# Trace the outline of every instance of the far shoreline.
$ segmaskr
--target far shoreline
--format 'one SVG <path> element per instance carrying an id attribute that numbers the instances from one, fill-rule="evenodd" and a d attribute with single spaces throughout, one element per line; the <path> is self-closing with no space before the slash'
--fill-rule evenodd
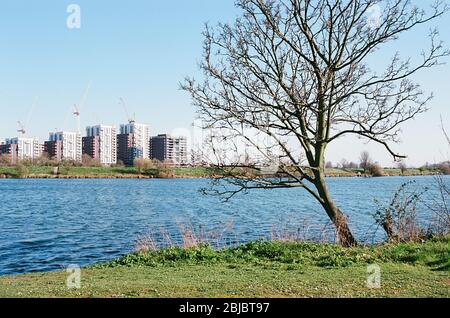
<path id="1" fill-rule="evenodd" d="M 0 167 L 0 180 L 11 179 L 54 179 L 58 180 L 73 179 L 140 179 L 148 180 L 153 179 L 164 179 L 168 180 L 175 179 L 214 179 L 221 178 L 221 176 L 213 173 L 213 168 L 205 167 L 175 167 L 163 173 L 160 170 L 153 174 L 138 172 L 136 168 L 130 167 L 127 168 L 123 167 L 68 167 L 64 174 L 60 173 L 56 174 L 48 171 L 55 167 L 51 167 L 29 166 L 25 172 L 18 172 L 15 167 Z M 326 178 L 371 178 L 394 177 L 410 177 L 433 176 L 442 175 L 439 171 L 433 170 L 427 170 L 421 171 L 418 169 L 409 169 L 403 173 L 398 169 L 392 168 L 384 169 L 383 175 L 377 176 L 367 175 L 358 170 L 342 169 L 330 169 L 326 174 Z"/>

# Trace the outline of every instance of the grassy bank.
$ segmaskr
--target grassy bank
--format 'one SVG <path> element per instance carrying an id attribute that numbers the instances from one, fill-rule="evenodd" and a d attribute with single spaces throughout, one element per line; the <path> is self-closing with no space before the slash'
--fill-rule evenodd
<path id="1" fill-rule="evenodd" d="M 144 178 L 157 177 L 159 172 L 157 169 L 152 169 L 148 171 L 139 172 L 137 168 L 133 167 L 76 167 L 69 166 L 60 168 L 57 174 L 54 173 L 54 167 L 46 166 L 26 166 L 25 168 L 19 169 L 13 166 L 0 166 L 0 177 L 7 178 Z M 176 178 L 179 177 L 184 177 L 199 178 L 208 177 L 213 175 L 213 169 L 202 167 L 181 167 L 170 169 L 171 175 Z"/>
<path id="2" fill-rule="evenodd" d="M 424 243 L 412 243 L 366 247 L 358 247 L 347 249 L 334 245 L 307 243 L 259 242 L 251 243 L 235 248 L 216 251 L 207 246 L 202 246 L 192 249 L 171 248 L 167 250 L 142 252 L 128 255 L 108 263 L 98 264 L 82 270 L 81 289 L 71 291 L 65 286 L 68 273 L 60 272 L 3 277 L 0 278 L 0 297 L 450 297 L 450 238 L 430 240 Z M 378 264 L 381 269 L 381 289 L 368 289 L 367 285 L 367 264 Z"/>
<path id="3" fill-rule="evenodd" d="M 58 174 L 54 174 L 54 167 L 48 166 L 36 166 L 22 166 L 21 168 L 10 166 L 0 166 L 0 178 L 152 178 L 162 176 L 172 178 L 202 178 L 213 177 L 217 174 L 214 168 L 202 167 L 181 167 L 171 168 L 167 171 L 161 174 L 159 170 L 154 168 L 146 171 L 139 171 L 134 167 L 60 167 Z M 439 173 L 435 170 L 429 170 L 409 169 L 402 173 L 400 169 L 384 169 L 385 176 L 410 176 L 433 175 Z M 328 177 L 352 177 L 361 176 L 362 170 L 358 169 L 336 169 L 335 168 L 325 170 Z"/>

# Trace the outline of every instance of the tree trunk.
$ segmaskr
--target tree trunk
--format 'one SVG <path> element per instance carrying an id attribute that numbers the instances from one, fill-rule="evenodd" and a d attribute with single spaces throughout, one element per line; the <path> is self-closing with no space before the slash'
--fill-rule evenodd
<path id="1" fill-rule="evenodd" d="M 336 228 L 338 239 L 341 245 L 345 247 L 356 246 L 357 242 L 352 233 L 348 225 L 347 219 L 345 216 L 335 204 L 329 192 L 324 179 L 323 172 L 319 172 L 315 173 L 316 177 L 315 186 L 318 191 L 319 195 L 323 202 L 320 202 L 331 220 L 334 224 Z"/>

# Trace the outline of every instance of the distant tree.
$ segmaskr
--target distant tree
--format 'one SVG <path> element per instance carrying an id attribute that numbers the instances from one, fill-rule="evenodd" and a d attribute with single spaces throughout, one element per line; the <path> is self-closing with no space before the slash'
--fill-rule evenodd
<path id="1" fill-rule="evenodd" d="M 403 175 L 407 170 L 407 166 L 405 162 L 403 161 L 399 161 L 397 164 L 398 170 L 399 168 L 402 174 Z"/>
<path id="2" fill-rule="evenodd" d="M 50 160 L 49 154 L 46 152 L 42 152 L 38 158 L 34 160 L 34 164 L 40 166 L 48 166 L 52 164 L 53 162 L 54 161 Z"/>
<path id="3" fill-rule="evenodd" d="M 138 158 L 134 159 L 134 160 L 133 164 L 136 169 L 138 173 L 142 173 L 144 169 L 144 159 L 142 158 Z"/>
<path id="4" fill-rule="evenodd" d="M 367 173 L 369 170 L 372 164 L 372 160 L 368 151 L 363 151 L 360 156 L 360 168 L 364 170 L 364 173 Z"/>
<path id="5" fill-rule="evenodd" d="M 101 165 L 101 164 L 100 160 L 92 158 L 91 156 L 87 154 L 83 154 L 82 157 L 82 165 L 85 167 L 100 167 Z"/>
<path id="6" fill-rule="evenodd" d="M 332 169 L 333 167 L 333 163 L 331 161 L 327 161 L 329 162 L 326 162 L 325 167 L 327 169 Z"/>
<path id="7" fill-rule="evenodd" d="M 450 161 L 445 161 L 447 162 L 443 162 L 437 165 L 437 168 L 441 174 L 446 175 L 450 175 Z"/>
<path id="8" fill-rule="evenodd" d="M 7 154 L 0 154 L 0 166 L 10 166 L 12 163 L 11 156 Z"/>
<path id="9" fill-rule="evenodd" d="M 347 169 L 348 167 L 348 161 L 344 158 L 342 159 L 341 159 L 340 163 L 340 167 L 343 169 Z"/>
<path id="10" fill-rule="evenodd" d="M 160 161 L 154 161 L 154 164 L 158 170 L 157 175 L 158 178 L 170 178 L 174 177 L 174 174 L 172 168 L 173 164 L 171 161 L 167 160 L 166 160 L 162 162 Z"/>
<path id="11" fill-rule="evenodd" d="M 149 169 L 153 168 L 154 166 L 154 165 L 153 161 L 148 158 L 136 158 L 134 161 L 134 167 L 137 169 L 138 173 L 142 173 Z"/>
<path id="12" fill-rule="evenodd" d="M 450 8 L 442 1 L 432 2 L 430 11 L 419 9 L 408 0 L 383 1 L 377 0 L 308 1 L 302 0 L 237 0 L 236 4 L 243 13 L 233 24 L 220 24 L 214 30 L 207 26 L 204 32 L 204 57 L 200 67 L 205 78 L 201 84 L 189 77 L 181 87 L 191 95 L 205 128 L 220 130 L 219 136 L 211 141 L 217 169 L 223 169 L 223 178 L 213 180 L 209 193 L 231 197 L 236 194 L 251 189 L 273 189 L 299 187 L 304 189 L 315 198 L 335 225 L 340 242 L 345 246 L 357 244 L 345 216 L 334 202 L 326 184 L 324 159 L 328 146 L 343 136 L 355 136 L 381 145 L 395 160 L 405 157 L 392 149 L 392 144 L 398 141 L 401 125 L 424 112 L 429 98 L 412 79 L 417 72 L 440 64 L 441 58 L 449 54 L 438 39 L 437 31 L 430 32 L 430 50 L 424 50 L 420 59 L 402 59 L 398 53 L 390 59 L 379 60 L 387 64 L 373 71 L 368 63 L 379 49 L 393 43 L 402 35 L 443 15 Z M 279 173 L 290 178 L 251 178 L 237 175 L 229 165 L 239 166 L 223 157 L 221 149 L 233 143 L 237 153 L 243 140 L 262 155 L 270 156 L 274 147 L 285 157 L 291 160 L 289 167 L 279 166 Z M 258 142 L 254 134 L 246 134 L 247 129 L 253 130 L 271 142 Z M 306 160 L 301 163 L 298 159 L 298 152 L 302 152 Z M 231 183 L 234 187 L 224 187 L 221 182 Z M 379 14 L 373 18 L 374 7 Z M 424 43 L 416 39 L 417 44 Z"/>

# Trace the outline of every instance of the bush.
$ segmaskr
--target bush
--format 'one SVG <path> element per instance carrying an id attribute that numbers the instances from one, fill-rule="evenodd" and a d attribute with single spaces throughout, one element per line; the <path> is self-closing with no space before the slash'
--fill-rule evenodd
<path id="1" fill-rule="evenodd" d="M 435 186 L 434 186 L 437 191 L 438 195 L 433 197 L 431 201 L 426 204 L 433 213 L 433 217 L 432 222 L 428 231 L 438 236 L 445 236 L 450 234 L 450 188 L 446 182 L 444 177 L 439 175 L 435 177 Z"/>
<path id="2" fill-rule="evenodd" d="M 144 158 L 138 158 L 134 160 L 134 165 L 138 173 L 142 173 L 154 167 L 153 163 L 150 159 Z"/>
<path id="3" fill-rule="evenodd" d="M 68 175 L 69 173 L 69 167 L 65 166 L 67 165 L 60 164 L 58 167 L 58 173 L 56 174 L 61 175 Z"/>
<path id="4" fill-rule="evenodd" d="M 370 168 L 370 174 L 374 177 L 381 177 L 385 175 L 384 172 L 383 168 L 379 165 L 377 164 L 373 164 Z"/>
<path id="5" fill-rule="evenodd" d="M 83 154 L 82 157 L 82 165 L 85 167 L 100 167 L 102 166 L 100 160 L 92 158 L 92 157 L 87 154 Z"/>
<path id="6" fill-rule="evenodd" d="M 27 176 L 29 172 L 28 169 L 24 164 L 20 163 L 16 165 L 15 169 L 16 171 L 17 177 L 22 178 L 26 177 Z"/>
<path id="7" fill-rule="evenodd" d="M 378 208 L 374 216 L 376 224 L 382 227 L 386 234 L 389 241 L 394 242 L 416 241 L 425 237 L 424 230 L 420 228 L 417 218 L 417 206 L 421 198 L 421 196 L 426 190 L 420 193 L 415 190 L 411 191 L 408 191 L 408 187 L 415 183 L 415 181 L 404 183 L 394 194 L 388 205 L 384 206 L 377 200 L 375 201 L 378 206 Z"/>
<path id="8" fill-rule="evenodd" d="M 125 167 L 125 165 L 123 161 L 122 160 L 118 160 L 116 164 L 112 164 L 111 167 L 114 168 L 121 168 Z"/>
<path id="9" fill-rule="evenodd" d="M 0 154 L 0 166 L 10 166 L 12 164 L 11 155 L 5 154 Z"/>
<path id="10" fill-rule="evenodd" d="M 446 175 L 450 175 L 450 162 L 447 161 L 447 162 L 442 163 L 438 165 L 438 170 L 439 170 L 441 174 Z"/>
<path id="11" fill-rule="evenodd" d="M 171 166 L 170 162 L 166 161 L 163 162 L 157 161 L 155 159 L 154 163 L 156 166 L 158 170 L 158 174 L 157 175 L 158 178 L 172 178 L 174 177 L 174 173 L 171 167 Z"/>

